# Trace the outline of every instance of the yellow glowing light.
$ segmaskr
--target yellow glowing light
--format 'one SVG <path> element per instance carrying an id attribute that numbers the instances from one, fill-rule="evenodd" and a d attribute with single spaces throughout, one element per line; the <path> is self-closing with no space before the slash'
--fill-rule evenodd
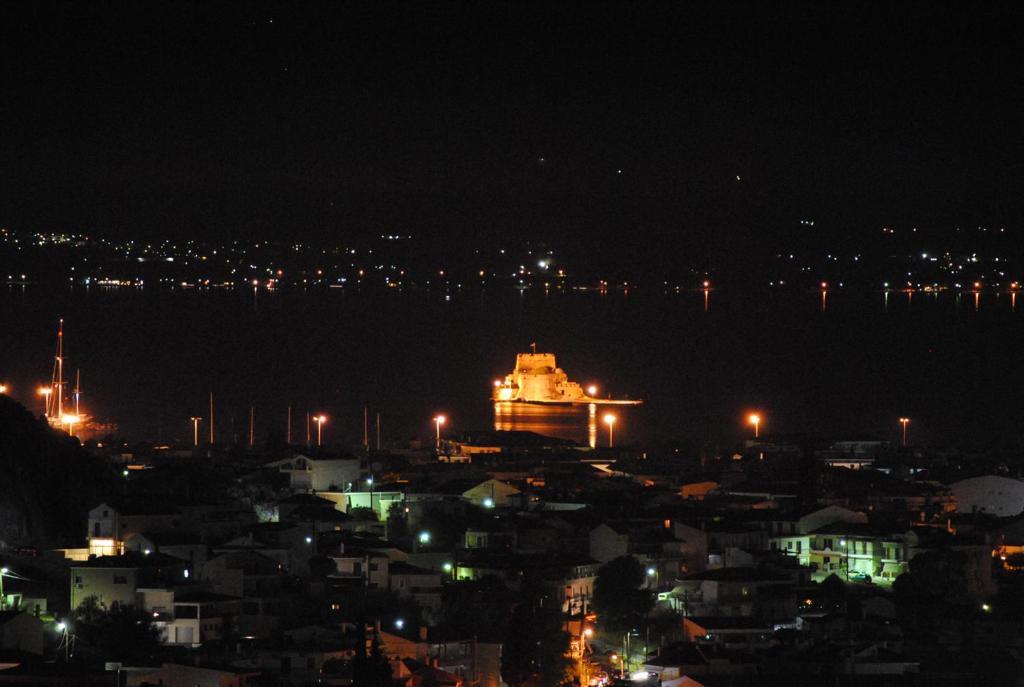
<path id="1" fill-rule="evenodd" d="M 595 396 L 599 388 L 595 385 L 589 385 L 586 390 L 588 395 L 591 396 Z"/>
<path id="2" fill-rule="evenodd" d="M 439 425 L 443 425 L 446 421 L 446 417 L 443 415 L 439 415 L 434 418 L 434 422 Z"/>
<path id="3" fill-rule="evenodd" d="M 52 392 L 52 388 L 48 387 L 39 387 L 37 390 L 37 395 L 44 396 L 49 396 Z"/>
<path id="4" fill-rule="evenodd" d="M 593 630 L 593 629 L 588 627 L 583 632 L 584 636 L 589 637 L 593 636 L 594 631 Z"/>
<path id="5" fill-rule="evenodd" d="M 828 287 L 828 283 L 824 281 L 822 281 L 821 284 L 821 288 L 823 289 L 827 289 Z"/>
<path id="6" fill-rule="evenodd" d="M 757 425 L 760 423 L 761 419 L 759 415 L 755 413 L 751 413 L 748 417 L 748 423 L 752 425 Z"/>
<path id="7" fill-rule="evenodd" d="M 62 416 L 62 422 L 66 424 L 74 424 L 80 422 L 80 417 L 77 415 L 70 414 L 66 414 Z"/>
<path id="8" fill-rule="evenodd" d="M 8 385 L 4 384 L 0 384 L 0 394 L 6 394 L 8 390 Z"/>
<path id="9" fill-rule="evenodd" d="M 319 415 L 314 418 L 316 422 L 320 423 L 324 423 L 328 420 L 327 416 L 323 415 Z"/>
<path id="10" fill-rule="evenodd" d="M 710 287 L 710 281 L 706 280 L 704 280 L 703 283 L 703 287 L 706 289 Z"/>
<path id="11" fill-rule="evenodd" d="M 497 379 L 493 381 L 493 383 L 495 387 L 500 387 L 501 385 L 501 381 Z"/>
<path id="12" fill-rule="evenodd" d="M 615 423 L 617 419 L 615 415 L 611 413 L 604 415 L 603 420 L 606 424 L 611 425 Z"/>

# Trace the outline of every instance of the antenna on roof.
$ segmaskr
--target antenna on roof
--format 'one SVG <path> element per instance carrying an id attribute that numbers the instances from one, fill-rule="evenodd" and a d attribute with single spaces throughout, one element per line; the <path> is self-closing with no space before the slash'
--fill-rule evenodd
<path id="1" fill-rule="evenodd" d="M 534 354 L 536 354 L 536 342 L 533 342 L 530 344 L 533 355 Z"/>

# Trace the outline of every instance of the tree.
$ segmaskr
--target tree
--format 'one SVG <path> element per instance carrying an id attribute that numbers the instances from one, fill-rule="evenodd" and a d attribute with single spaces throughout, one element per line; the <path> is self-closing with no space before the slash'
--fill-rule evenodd
<path id="1" fill-rule="evenodd" d="M 900 616 L 900 622 L 907 637 L 915 637 L 927 643 L 934 642 L 940 629 L 949 630 L 958 629 L 962 632 L 969 632 L 973 604 L 968 592 L 966 576 L 966 555 L 946 548 L 921 553 L 911 559 L 908 572 L 901 575 L 894 582 L 893 589 Z"/>
<path id="2" fill-rule="evenodd" d="M 352 662 L 352 681 L 353 687 L 392 687 L 392 674 L 390 664 L 381 649 L 378 636 L 374 637 L 369 655 L 366 650 L 365 622 L 360 621 L 357 626 L 357 641 L 355 649 L 355 655 Z"/>
<path id="3" fill-rule="evenodd" d="M 86 452 L 76 439 L 59 430 L 51 428 L 45 419 L 33 417 L 29 411 L 8 396 L 0 393 L 0 516 L 5 528 L 0 535 L 7 543 L 30 542 L 34 545 L 52 545 L 59 542 L 73 542 L 81 536 L 81 527 L 90 509 L 105 498 L 116 482 L 113 470 L 107 462 Z"/>
<path id="4" fill-rule="evenodd" d="M 525 581 L 518 602 L 512 611 L 502 649 L 501 664 L 502 679 L 512 687 L 557 687 L 568 681 L 570 662 L 568 657 L 569 637 L 564 628 L 561 610 L 557 602 L 537 586 Z"/>
<path id="5" fill-rule="evenodd" d="M 655 600 L 653 594 L 648 590 L 642 588 L 646 575 L 644 568 L 636 559 L 630 556 L 622 556 L 607 563 L 599 569 L 594 585 L 593 606 L 598 615 L 598 621 L 603 630 L 614 632 L 623 632 L 631 630 L 639 626 L 653 608 Z"/>
<path id="6" fill-rule="evenodd" d="M 92 596 L 85 599 L 72 615 L 71 627 L 77 642 L 77 654 L 95 662 L 117 661 L 138 665 L 149 665 L 161 651 L 162 631 L 153 624 L 151 616 L 133 606 L 115 604 L 108 609 L 100 605 L 96 597 Z"/>
<path id="7" fill-rule="evenodd" d="M 519 598 L 499 579 L 491 575 L 477 580 L 466 580 L 445 584 L 442 593 L 440 616 L 437 624 L 442 633 L 451 636 L 477 637 L 482 641 L 491 641 L 500 642 L 506 633 L 506 625 Z"/>
<path id="8" fill-rule="evenodd" d="M 387 523 L 388 537 L 391 541 L 400 542 L 410 541 L 410 536 L 404 503 L 396 501 L 389 506 L 387 513 Z"/>

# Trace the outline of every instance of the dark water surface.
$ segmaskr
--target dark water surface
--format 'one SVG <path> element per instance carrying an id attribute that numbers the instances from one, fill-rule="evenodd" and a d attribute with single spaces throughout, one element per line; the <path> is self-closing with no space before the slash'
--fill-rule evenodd
<path id="1" fill-rule="evenodd" d="M 65 317 L 68 378 L 81 367 L 84 405 L 97 418 L 113 420 L 131 438 L 190 440 L 192 415 L 206 416 L 207 393 L 216 393 L 218 437 L 246 436 L 250 404 L 255 407 L 258 441 L 272 429 L 283 435 L 288 404 L 294 406 L 296 439 L 302 438 L 306 410 L 329 414 L 324 437 L 332 443 L 361 441 L 363 404 L 381 414 L 386 442 L 433 434 L 432 416 L 441 411 L 450 418 L 447 429 L 493 428 L 496 420 L 489 396 L 492 380 L 512 370 L 515 354 L 536 340 L 539 350 L 553 351 L 572 380 L 599 384 L 604 393 L 646 399 L 644 407 L 619 410 L 616 444 L 671 438 L 729 441 L 749 431 L 740 422 L 746 410 L 757 408 L 765 415 L 762 431 L 896 439 L 899 416 L 912 417 L 910 432 L 918 441 L 997 445 L 1020 444 L 1024 426 L 1024 314 L 1011 308 L 1009 296 L 983 295 L 976 311 L 973 295 L 890 294 L 887 309 L 881 293 L 832 293 L 823 312 L 818 292 L 712 292 L 706 313 L 702 293 L 517 291 L 503 287 L 481 292 L 259 291 L 81 290 L 59 292 L 11 287 L 0 293 L 0 378 L 24 404 L 42 408 L 33 390 L 49 379 L 58 317 Z M 598 425 L 599 442 L 606 441 L 606 427 Z"/>

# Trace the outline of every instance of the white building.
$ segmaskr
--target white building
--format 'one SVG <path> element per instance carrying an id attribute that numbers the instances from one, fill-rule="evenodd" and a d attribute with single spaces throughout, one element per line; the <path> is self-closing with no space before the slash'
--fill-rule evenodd
<path id="1" fill-rule="evenodd" d="M 956 499 L 958 512 L 963 513 L 981 512 L 1001 517 L 1015 516 L 1024 511 L 1024 481 L 993 475 L 988 475 L 958 481 L 949 485 Z"/>

